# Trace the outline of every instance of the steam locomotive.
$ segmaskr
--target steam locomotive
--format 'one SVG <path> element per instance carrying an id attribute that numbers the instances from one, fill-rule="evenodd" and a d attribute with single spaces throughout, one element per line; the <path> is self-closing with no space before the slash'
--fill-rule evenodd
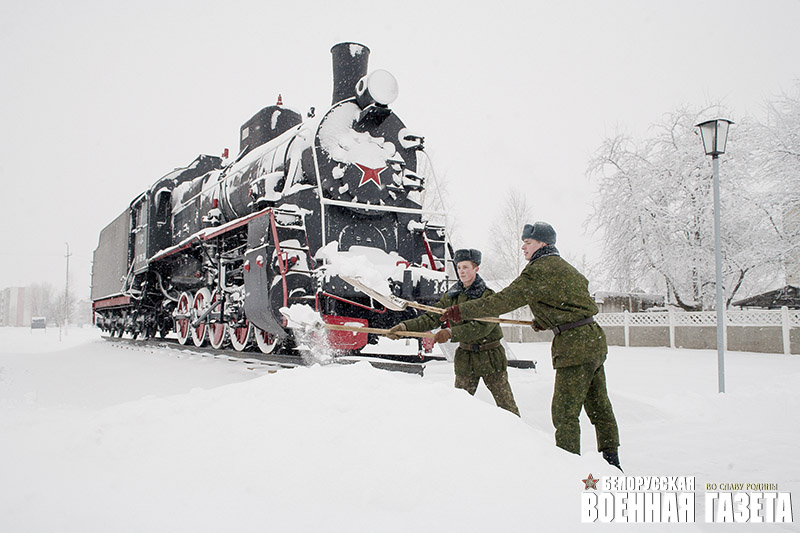
<path id="1" fill-rule="evenodd" d="M 408 316 L 388 310 L 339 278 L 331 265 L 345 257 L 356 260 L 364 271 L 385 273 L 384 279 L 395 295 L 425 303 L 437 302 L 451 278 L 445 271 L 453 255 L 442 223 L 436 223 L 436 214 L 422 209 L 430 166 L 421 136 L 410 131 L 389 107 L 398 94 L 396 79 L 384 69 L 367 73 L 369 48 L 352 42 L 333 45 L 333 98 L 329 111 L 317 118 L 312 107 L 306 117 L 278 102 L 259 111 L 240 127 L 240 153 L 232 158 L 201 155 L 188 166 L 165 175 L 133 200 L 127 209 L 101 231 L 92 266 L 92 299 L 96 326 L 114 336 L 150 337 L 175 333 L 180 343 L 221 348 L 228 342 L 239 352 L 253 345 L 265 353 L 295 349 L 297 340 L 280 309 L 306 303 L 320 313 L 326 323 L 387 327 Z M 332 348 L 356 352 L 375 340 L 374 335 L 333 330 L 327 336 Z"/>

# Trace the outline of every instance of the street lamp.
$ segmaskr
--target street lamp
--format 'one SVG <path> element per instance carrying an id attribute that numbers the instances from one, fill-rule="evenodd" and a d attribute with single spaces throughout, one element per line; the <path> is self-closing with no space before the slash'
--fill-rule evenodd
<path id="1" fill-rule="evenodd" d="M 696 125 L 700 130 L 706 155 L 712 156 L 713 178 L 714 212 L 715 247 L 716 285 L 717 331 L 718 369 L 719 393 L 725 393 L 724 364 L 724 314 L 720 226 L 719 155 L 725 153 L 729 127 L 733 122 L 726 119 L 714 119 Z"/>

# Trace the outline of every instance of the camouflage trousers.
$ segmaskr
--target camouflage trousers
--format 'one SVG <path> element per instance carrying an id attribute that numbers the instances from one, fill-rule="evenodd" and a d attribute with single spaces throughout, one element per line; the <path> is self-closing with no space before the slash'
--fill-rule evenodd
<path id="1" fill-rule="evenodd" d="M 491 393 L 495 401 L 497 406 L 517 415 L 520 416 L 508 379 L 508 374 L 506 370 L 483 376 L 484 383 Z M 455 387 L 461 389 L 466 390 L 470 395 L 474 395 L 479 384 L 480 376 L 466 375 L 456 375 L 455 380 Z"/>
<path id="2" fill-rule="evenodd" d="M 611 448 L 616 449 L 619 445 L 618 427 L 606 388 L 606 380 L 603 364 L 589 363 L 556 369 L 555 385 L 551 408 L 552 420 L 556 430 L 555 437 L 557 446 L 575 454 L 580 454 L 580 432 L 579 417 L 582 407 L 585 411 L 595 428 L 598 451 Z"/>

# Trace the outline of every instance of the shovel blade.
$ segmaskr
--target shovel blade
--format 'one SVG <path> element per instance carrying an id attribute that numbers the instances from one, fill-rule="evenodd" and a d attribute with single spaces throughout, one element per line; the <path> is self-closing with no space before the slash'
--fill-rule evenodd
<path id="1" fill-rule="evenodd" d="M 407 301 L 390 294 L 384 294 L 363 283 L 360 278 L 343 275 L 338 275 L 341 279 L 355 287 L 355 288 L 379 302 L 388 309 L 394 311 L 404 311 L 408 305 Z"/>

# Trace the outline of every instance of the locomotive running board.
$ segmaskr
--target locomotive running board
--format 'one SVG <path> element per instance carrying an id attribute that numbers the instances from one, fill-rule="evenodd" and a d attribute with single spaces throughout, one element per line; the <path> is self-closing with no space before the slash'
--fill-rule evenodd
<path id="1" fill-rule="evenodd" d="M 446 310 L 436 307 L 422 304 L 403 299 L 392 294 L 386 295 L 368 286 L 362 282 L 360 278 L 339 274 L 340 278 L 365 294 L 384 305 L 388 309 L 394 311 L 403 311 L 410 307 L 432 312 L 438 314 L 443 314 Z M 486 322 L 532 326 L 532 321 L 499 318 L 495 317 L 482 317 L 474 319 L 479 321 Z"/>

